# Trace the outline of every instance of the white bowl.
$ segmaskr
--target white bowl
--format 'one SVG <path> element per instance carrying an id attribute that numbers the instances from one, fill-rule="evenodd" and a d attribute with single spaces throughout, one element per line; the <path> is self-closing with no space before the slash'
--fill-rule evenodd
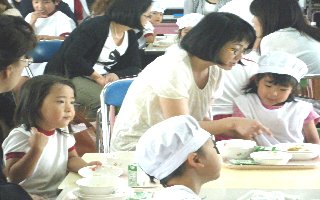
<path id="1" fill-rule="evenodd" d="M 260 164 L 267 165 L 284 165 L 288 163 L 288 162 L 292 157 L 293 156 L 289 153 L 278 151 L 262 151 L 258 152 L 254 152 L 250 154 L 250 157 L 255 161 Z"/>
<path id="2" fill-rule="evenodd" d="M 320 145 L 316 144 L 306 143 L 281 143 L 274 146 L 281 151 L 287 152 L 291 154 L 292 154 L 292 160 L 309 160 L 318 157 L 320 154 Z"/>
<path id="3" fill-rule="evenodd" d="M 254 150 L 255 145 L 256 147 L 256 143 L 255 141 L 239 139 L 232 139 L 230 140 L 226 140 L 218 141 L 217 144 L 217 148 L 218 148 L 220 152 L 222 157 L 225 159 L 244 159 L 249 157 L 250 153 L 252 153 Z"/>
<path id="4" fill-rule="evenodd" d="M 94 177 L 83 178 L 76 181 L 77 186 L 78 184 L 79 189 L 79 193 L 83 194 L 84 195 L 109 195 L 113 193 L 114 193 L 116 187 L 117 188 L 121 183 L 121 179 L 117 177 L 111 176 L 92 176 Z"/>
<path id="5" fill-rule="evenodd" d="M 109 153 L 107 155 L 107 159 L 106 161 L 108 165 L 111 165 L 116 167 L 120 167 L 123 171 L 126 176 L 128 172 L 128 165 L 135 163 L 136 163 L 135 152 L 133 151 L 117 151 L 119 152 L 115 152 Z"/>

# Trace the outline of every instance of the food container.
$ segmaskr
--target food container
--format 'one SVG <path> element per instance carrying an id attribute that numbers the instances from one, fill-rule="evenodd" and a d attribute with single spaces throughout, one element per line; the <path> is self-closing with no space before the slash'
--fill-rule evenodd
<path id="1" fill-rule="evenodd" d="M 230 140 L 226 140 L 218 141 L 217 144 L 217 148 L 218 148 L 223 159 L 245 159 L 249 157 L 250 153 L 252 153 L 254 150 L 255 145 L 256 147 L 256 142 L 251 140 L 236 139 L 232 139 Z"/>
<path id="2" fill-rule="evenodd" d="M 78 184 L 79 189 L 79 193 L 85 195 L 109 195 L 113 193 L 114 193 L 115 189 L 121 184 L 121 180 L 119 177 L 109 176 L 93 176 L 91 177 L 83 178 L 76 181 L 77 186 Z"/>
<path id="3" fill-rule="evenodd" d="M 286 165 L 288 162 L 292 157 L 292 156 L 290 153 L 278 151 L 262 151 L 258 152 L 254 152 L 250 154 L 250 157 L 256 162 L 263 165 Z"/>
<path id="4" fill-rule="evenodd" d="M 278 149 L 278 150 L 286 152 L 291 154 L 292 156 L 292 160 L 308 160 L 313 159 L 319 156 L 320 154 L 320 145 L 316 144 L 306 143 L 281 143 L 274 146 Z"/>

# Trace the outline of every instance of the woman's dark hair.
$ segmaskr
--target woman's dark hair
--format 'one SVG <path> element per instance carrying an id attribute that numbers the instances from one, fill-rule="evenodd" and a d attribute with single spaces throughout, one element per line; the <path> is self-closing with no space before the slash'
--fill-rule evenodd
<path id="1" fill-rule="evenodd" d="M 258 89 L 257 85 L 259 81 L 265 77 L 269 77 L 272 81 L 270 82 L 275 85 L 286 86 L 284 87 L 292 86 L 292 91 L 288 98 L 285 102 L 290 102 L 295 101 L 295 96 L 297 92 L 298 88 L 298 81 L 294 78 L 291 76 L 286 74 L 268 73 L 258 73 L 252 77 L 247 85 L 243 90 L 245 94 L 252 93 L 258 94 L 257 93 Z"/>
<path id="2" fill-rule="evenodd" d="M 168 185 L 168 180 L 169 182 L 172 178 L 182 176 L 186 168 L 186 162 L 185 162 L 182 164 L 174 171 L 169 175 L 166 177 L 160 180 L 160 184 L 164 187 L 167 187 Z M 201 147 L 194 153 L 200 154 L 198 155 L 203 156 L 205 154 L 203 148 Z"/>
<path id="3" fill-rule="evenodd" d="M 51 75 L 43 75 L 37 76 L 32 78 L 25 82 L 21 89 L 17 106 L 15 114 L 15 121 L 17 125 L 23 124 L 26 126 L 26 130 L 30 130 L 31 127 L 37 127 L 37 122 L 42 118 L 42 114 L 40 113 L 40 109 L 46 96 L 49 94 L 52 87 L 57 84 L 66 85 L 72 88 L 75 94 L 75 87 L 72 82 L 68 79 L 59 76 Z"/>
<path id="4" fill-rule="evenodd" d="M 36 38 L 34 32 L 32 28 L 23 18 L 14 16 L 4 15 L 0 15 L 0 71 L 4 70 L 10 65 L 18 61 L 22 56 L 26 54 L 26 52 L 34 48 L 36 44 Z"/>
<path id="5" fill-rule="evenodd" d="M 229 42 L 240 42 L 246 40 L 249 44 L 248 49 L 252 48 L 256 37 L 255 32 L 252 26 L 244 20 L 237 16 L 233 14 L 229 13 L 218 12 L 214 12 L 207 15 L 183 37 L 180 46 L 189 53 L 202 59 L 208 61 L 215 63 L 221 63 L 219 56 L 219 54 L 224 45 Z"/>
<path id="6" fill-rule="evenodd" d="M 304 16 L 300 6 L 297 0 L 254 0 L 250 6 L 250 11 L 253 15 L 257 17 L 261 25 L 262 31 L 262 37 L 281 29 L 291 27 L 297 29 L 300 33 L 305 34 L 320 42 L 320 31 L 319 29 L 308 24 Z"/>
<path id="7" fill-rule="evenodd" d="M 141 17 L 143 13 L 147 11 L 150 6 L 151 6 L 152 0 L 112 0 L 106 11 L 106 15 L 113 21 L 120 24 L 128 26 L 131 28 L 138 29 L 143 29 L 143 25 L 141 23 Z"/>

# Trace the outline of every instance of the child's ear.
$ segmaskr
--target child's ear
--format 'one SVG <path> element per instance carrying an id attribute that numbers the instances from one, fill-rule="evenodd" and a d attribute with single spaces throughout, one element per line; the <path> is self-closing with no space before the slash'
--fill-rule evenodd
<path id="1" fill-rule="evenodd" d="M 204 163 L 203 165 L 202 160 L 197 153 L 190 153 L 187 158 L 187 160 L 190 166 L 195 168 L 200 167 L 204 167 Z"/>

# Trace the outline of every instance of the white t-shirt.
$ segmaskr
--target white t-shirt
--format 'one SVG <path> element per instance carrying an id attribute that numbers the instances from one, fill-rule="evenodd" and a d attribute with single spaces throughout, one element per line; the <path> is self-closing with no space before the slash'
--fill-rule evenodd
<path id="1" fill-rule="evenodd" d="M 309 69 L 308 74 L 320 74 L 320 58 L 319 54 L 320 50 L 320 43 L 312 38 L 304 34 L 302 34 L 297 30 L 293 28 L 286 28 L 277 31 L 266 36 L 262 38 L 260 46 L 261 50 L 261 55 L 263 55 L 276 50 L 283 51 L 293 54 L 298 58 L 305 62 Z"/>
<path id="2" fill-rule="evenodd" d="M 137 142 L 144 132 L 153 125 L 165 119 L 159 104 L 159 97 L 174 99 L 188 99 L 188 103 L 191 116 L 200 121 L 208 114 L 211 102 L 211 98 L 218 98 L 222 93 L 222 69 L 216 66 L 209 67 L 209 77 L 208 82 L 203 89 L 199 89 L 195 83 L 188 54 L 176 45 L 174 49 L 173 45 L 164 55 L 159 57 L 145 68 L 132 83 L 126 95 L 114 125 L 111 146 L 111 151 L 128 150 L 134 150 Z"/>
<path id="3" fill-rule="evenodd" d="M 201 198 L 189 188 L 185 186 L 181 185 L 177 185 L 169 187 L 168 187 L 154 193 L 153 200 L 168 200 L 172 199 L 177 200 L 201 200 Z"/>
<path id="4" fill-rule="evenodd" d="M 111 28 L 109 28 L 109 33 L 101 52 L 99 56 L 98 61 L 92 68 L 100 74 L 106 74 L 108 73 L 106 69 L 110 68 L 116 64 L 122 55 L 124 55 L 128 47 L 128 34 L 129 33 L 125 32 L 123 41 L 122 42 L 119 46 L 116 45 L 112 37 L 111 30 Z"/>
<path id="5" fill-rule="evenodd" d="M 73 148 L 75 144 L 75 140 L 73 136 L 74 135 L 59 133 L 56 131 L 53 135 L 49 136 L 49 140 L 40 157 L 33 173 L 29 178 L 19 183 L 27 192 L 33 194 L 37 194 L 44 197 L 53 198 L 57 197 L 58 193 L 58 187 L 65 177 L 67 173 L 68 152 L 70 148 Z M 11 156 L 15 157 L 22 153 L 26 153 L 30 150 L 29 141 L 30 136 L 32 133 L 25 130 L 24 126 L 21 126 L 12 130 L 9 135 L 4 141 L 2 145 L 4 155 L 4 165 L 6 161 L 5 157 L 11 154 Z"/>
<path id="6" fill-rule="evenodd" d="M 38 18 L 35 24 L 35 31 L 36 35 L 44 35 L 55 36 L 59 36 L 66 33 L 71 33 L 76 27 L 76 25 L 74 21 L 66 15 L 60 11 L 56 11 L 54 14 L 46 18 Z M 25 18 L 26 22 L 30 23 L 32 13 L 29 13 Z"/>

